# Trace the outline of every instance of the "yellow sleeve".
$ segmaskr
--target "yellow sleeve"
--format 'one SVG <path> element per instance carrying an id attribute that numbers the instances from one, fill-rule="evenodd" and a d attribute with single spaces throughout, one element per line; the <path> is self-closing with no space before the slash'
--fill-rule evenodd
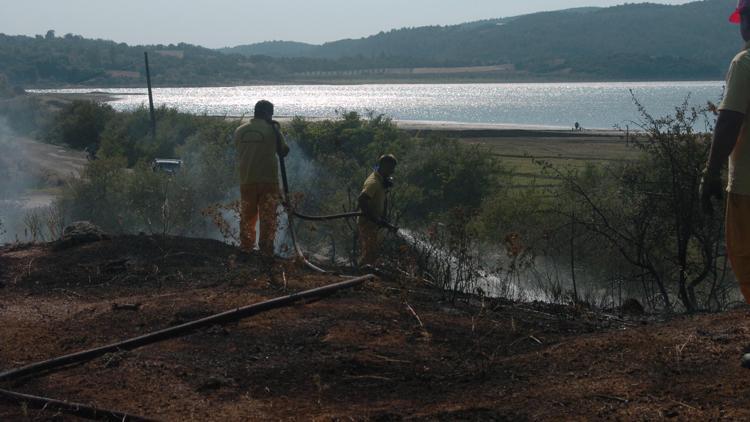
<path id="1" fill-rule="evenodd" d="M 363 187 L 362 194 L 364 194 L 370 198 L 371 199 L 375 198 L 377 195 L 378 186 L 377 185 L 377 180 L 373 180 L 372 178 L 368 178 L 365 182 Z"/>
<path id="2" fill-rule="evenodd" d="M 746 54 L 736 58 L 732 63 L 728 72 L 724 99 L 718 109 L 738 112 L 743 114 L 747 114 L 750 103 L 750 57 Z"/>

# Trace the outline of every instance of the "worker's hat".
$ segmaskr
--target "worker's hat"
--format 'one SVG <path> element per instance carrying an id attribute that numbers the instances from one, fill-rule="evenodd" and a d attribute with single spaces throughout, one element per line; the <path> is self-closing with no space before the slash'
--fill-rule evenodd
<path id="1" fill-rule="evenodd" d="M 274 104 L 267 100 L 260 100 L 255 104 L 254 113 L 256 117 L 258 116 L 265 115 L 272 116 L 274 113 Z"/>
<path id="2" fill-rule="evenodd" d="M 379 165 L 383 163 L 385 161 L 392 161 L 394 165 L 398 164 L 398 160 L 396 158 L 393 154 L 384 154 L 379 157 L 377 161 Z"/>
<path id="3" fill-rule="evenodd" d="M 730 22 L 737 24 L 741 22 L 741 16 L 742 12 L 746 11 L 750 5 L 750 0 L 739 0 L 736 10 L 732 14 L 729 19 Z"/>

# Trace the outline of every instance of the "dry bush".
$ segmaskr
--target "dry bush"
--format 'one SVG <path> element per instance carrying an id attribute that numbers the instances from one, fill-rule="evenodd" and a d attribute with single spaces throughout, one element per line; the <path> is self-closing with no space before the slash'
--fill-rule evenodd
<path id="1" fill-rule="evenodd" d="M 23 218 L 24 230 L 25 238 L 34 243 L 38 241 L 45 241 L 45 217 L 46 211 L 40 207 L 27 211 Z"/>
<path id="2" fill-rule="evenodd" d="M 231 221 L 236 221 L 240 218 L 241 212 L 241 207 L 240 200 L 236 200 L 225 204 L 219 203 L 208 206 L 200 212 L 203 216 L 208 218 L 217 229 L 225 242 L 232 244 L 240 244 L 240 236 L 239 231 Z"/>

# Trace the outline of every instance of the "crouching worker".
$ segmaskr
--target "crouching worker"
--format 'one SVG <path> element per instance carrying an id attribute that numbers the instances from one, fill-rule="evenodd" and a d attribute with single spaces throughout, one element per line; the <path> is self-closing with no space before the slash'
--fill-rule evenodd
<path id="1" fill-rule="evenodd" d="M 397 160 L 393 155 L 388 154 L 380 157 L 373 172 L 366 180 L 358 200 L 358 206 L 363 215 L 358 218 L 358 229 L 361 249 L 359 262 L 360 266 L 374 265 L 380 256 L 380 245 L 382 241 L 381 229 L 385 228 L 393 231 L 398 230 L 388 222 L 386 217 L 387 207 L 387 194 L 392 185 L 391 177 L 395 171 Z"/>
<path id="2" fill-rule="evenodd" d="M 238 160 L 241 197 L 240 246 L 242 250 L 249 253 L 254 250 L 256 241 L 256 225 L 259 221 L 259 248 L 263 256 L 273 257 L 277 217 L 277 209 L 280 199 L 277 153 L 286 156 L 290 150 L 273 119 L 274 105 L 264 99 L 255 104 L 254 119 L 236 129 L 234 136 Z"/>

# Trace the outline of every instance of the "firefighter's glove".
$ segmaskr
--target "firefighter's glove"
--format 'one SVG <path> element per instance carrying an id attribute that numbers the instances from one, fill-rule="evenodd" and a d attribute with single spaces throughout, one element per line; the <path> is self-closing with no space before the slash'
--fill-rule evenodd
<path id="1" fill-rule="evenodd" d="M 386 220 L 385 219 L 381 219 L 378 223 L 381 227 L 385 228 L 391 232 L 393 233 L 397 233 L 399 229 Z"/>

